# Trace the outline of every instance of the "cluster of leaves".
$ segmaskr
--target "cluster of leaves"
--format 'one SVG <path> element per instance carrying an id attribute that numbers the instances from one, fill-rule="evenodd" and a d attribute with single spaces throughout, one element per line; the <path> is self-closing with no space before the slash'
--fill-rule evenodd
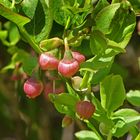
<path id="1" fill-rule="evenodd" d="M 120 53 L 125 52 L 125 48 L 128 43 L 135 28 L 136 22 L 136 16 L 135 12 L 139 12 L 138 2 L 123 0 L 112 0 L 111 4 L 106 0 L 55 0 L 38 0 L 24 1 L 14 0 L 10 1 L 0 0 L 0 15 L 10 20 L 1 26 L 3 26 L 0 30 L 0 40 L 8 47 L 8 51 L 12 56 L 10 64 L 3 68 L 0 72 L 4 72 L 9 69 L 15 69 L 17 62 L 22 63 L 22 70 L 31 76 L 34 69 L 38 63 L 37 60 L 37 54 L 39 54 L 43 51 L 39 46 L 40 42 L 49 38 L 57 36 L 63 39 L 63 38 L 67 37 L 70 46 L 72 50 L 76 50 L 86 55 L 87 61 L 80 65 L 80 76 L 83 78 L 80 86 L 81 90 L 77 92 L 71 85 L 70 81 L 65 79 L 68 93 L 63 93 L 59 95 L 51 94 L 50 98 L 58 111 L 75 119 L 77 117 L 75 107 L 76 102 L 86 97 L 95 105 L 96 111 L 90 120 L 84 120 L 87 125 L 93 131 L 83 131 L 76 133 L 76 137 L 80 140 L 93 139 L 97 139 L 101 140 L 107 137 L 108 140 L 112 138 L 112 136 L 117 137 L 123 136 L 128 132 L 132 133 L 133 138 L 139 139 L 139 129 L 136 124 L 140 121 L 140 114 L 135 110 L 128 108 L 123 108 L 119 109 L 123 104 L 125 100 L 126 100 L 135 106 L 140 106 L 139 99 L 140 101 L 140 91 L 131 91 L 126 94 L 121 76 L 117 75 L 108 75 L 116 55 Z M 83 90 L 97 85 L 100 85 L 100 98 L 97 98 L 91 90 L 87 92 Z M 30 48 L 23 48 L 19 46 L 24 42 L 28 43 L 36 53 L 33 57 L 29 51 Z M 89 133 L 88 138 L 85 134 Z M 97 124 L 93 123 L 97 121 Z"/>

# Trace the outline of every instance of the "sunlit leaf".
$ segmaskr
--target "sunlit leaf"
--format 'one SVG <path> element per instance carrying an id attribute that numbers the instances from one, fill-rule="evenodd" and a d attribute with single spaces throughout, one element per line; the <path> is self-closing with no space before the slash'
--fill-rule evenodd
<path id="1" fill-rule="evenodd" d="M 18 26 L 22 26 L 28 23 L 29 21 L 30 23 L 30 19 L 21 15 L 18 14 L 5 7 L 1 4 L 0 5 L 0 15 L 4 17 L 18 25 Z"/>
<path id="2" fill-rule="evenodd" d="M 107 113 L 110 113 L 115 110 L 123 104 L 125 97 L 125 90 L 122 78 L 118 75 L 110 75 L 106 77 L 100 84 L 100 88 L 101 102 L 102 106 L 109 112 Z"/>
<path id="3" fill-rule="evenodd" d="M 130 90 L 126 95 L 128 102 L 129 102 L 133 105 L 136 106 L 140 106 L 140 91 L 138 90 Z"/>

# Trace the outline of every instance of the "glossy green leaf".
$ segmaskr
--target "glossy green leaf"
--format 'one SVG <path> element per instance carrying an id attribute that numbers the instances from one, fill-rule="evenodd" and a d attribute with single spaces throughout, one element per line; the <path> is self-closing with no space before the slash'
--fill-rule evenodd
<path id="1" fill-rule="evenodd" d="M 54 104 L 57 110 L 61 113 L 63 113 L 73 117 L 75 117 L 75 107 L 76 103 L 79 99 L 75 96 L 67 93 L 63 93 L 58 95 L 54 94 L 49 94 L 49 97 L 50 99 Z"/>
<path id="2" fill-rule="evenodd" d="M 9 40 L 12 45 L 16 45 L 16 43 L 20 40 L 20 36 L 19 31 L 16 25 L 12 23 L 10 23 L 9 36 Z"/>
<path id="3" fill-rule="evenodd" d="M 138 116 L 140 115 L 136 110 L 128 108 L 123 108 L 125 109 L 120 109 L 113 113 L 113 117 L 120 117 L 118 116 L 122 117 L 127 118 L 127 117 Z"/>
<path id="4" fill-rule="evenodd" d="M 114 136 L 119 137 L 123 136 L 124 135 L 130 130 L 132 130 L 130 129 L 136 126 L 136 125 L 140 120 L 140 114 L 136 111 L 132 109 L 121 109 L 117 111 L 113 114 L 113 118 L 114 116 L 116 120 L 117 120 L 115 125 L 114 126 L 112 130 Z"/>
<path id="5" fill-rule="evenodd" d="M 94 18 L 95 16 L 96 18 L 97 13 L 99 12 L 104 8 L 109 5 L 108 1 L 106 0 L 99 0 L 94 9 L 93 8 L 93 13 L 92 13 Z"/>
<path id="6" fill-rule="evenodd" d="M 98 140 L 99 139 L 97 135 L 92 131 L 86 130 L 81 130 L 83 131 L 76 132 L 75 135 L 79 140 Z"/>
<path id="7" fill-rule="evenodd" d="M 106 62 L 102 64 L 102 62 L 95 63 L 95 66 L 93 62 L 85 62 L 80 65 L 80 70 L 87 70 L 87 71 L 91 71 L 92 72 L 96 71 L 96 70 L 106 67 L 108 63 Z M 102 64 L 102 65 L 101 64 Z"/>
<path id="8" fill-rule="evenodd" d="M 128 1 L 121 1 L 123 2 L 119 3 L 112 4 L 102 9 L 97 15 L 95 19 L 96 23 L 96 25 L 95 29 L 97 29 L 104 33 L 107 40 L 108 46 L 113 48 L 116 49 L 118 48 L 120 52 L 124 51 L 123 49 L 125 48 L 128 43 L 135 28 L 136 23 L 135 14 L 131 7 L 130 6 L 127 2 Z"/>
<path id="9" fill-rule="evenodd" d="M 92 53 L 97 55 L 100 54 L 104 54 L 105 51 L 107 47 L 107 42 L 105 37 L 100 31 L 96 30 L 95 29 L 92 33 L 91 37 L 90 38 L 90 46 Z"/>
<path id="10" fill-rule="evenodd" d="M 136 136 L 135 140 L 139 140 L 140 138 L 140 132 L 137 137 Z"/>
<path id="11" fill-rule="evenodd" d="M 105 80 L 104 78 L 103 80 L 100 84 L 100 89 L 101 103 L 103 107 L 107 111 L 108 111 L 109 114 L 115 110 L 123 104 L 125 97 L 125 89 L 124 87 L 122 78 L 118 75 L 110 75 L 106 77 L 105 76 Z"/>
<path id="12" fill-rule="evenodd" d="M 97 15 L 95 19 L 96 23 L 97 28 L 96 26 L 97 30 L 98 29 L 105 34 L 109 33 L 110 29 L 110 25 L 112 21 L 112 20 L 114 17 L 116 12 L 120 6 L 120 3 L 116 3 L 118 4 L 112 4 L 102 9 Z"/>
<path id="13" fill-rule="evenodd" d="M 24 58 L 23 63 L 23 68 L 24 72 L 31 76 L 33 71 L 34 71 L 36 67 L 38 64 L 38 62 L 37 58 L 32 56 L 27 56 L 29 57 Z"/>
<path id="14" fill-rule="evenodd" d="M 98 70 L 93 76 L 91 81 L 93 85 L 94 84 L 99 84 L 100 82 L 101 81 L 109 74 L 110 70 L 111 67 L 109 66 Z"/>
<path id="15" fill-rule="evenodd" d="M 48 38 L 48 37 L 50 33 L 53 22 L 53 14 L 52 5 L 54 4 L 53 0 L 49 0 L 49 5 L 47 5 L 46 1 L 42 0 L 39 0 L 36 9 L 34 16 L 30 23 L 29 22 L 26 26 L 25 25 L 26 29 L 30 35 L 32 35 L 36 42 L 38 43 L 42 40 L 46 38 Z"/>
<path id="16" fill-rule="evenodd" d="M 99 100 L 92 94 L 92 102 L 95 106 L 95 112 L 93 116 L 93 118 L 97 120 L 99 122 L 104 122 L 106 124 L 110 124 L 110 121 L 107 115 L 107 112 L 106 111 L 102 106 Z"/>
<path id="17" fill-rule="evenodd" d="M 115 58 L 111 56 L 113 55 L 109 56 L 111 55 L 106 55 L 98 57 L 98 55 L 88 60 L 80 65 L 80 70 L 81 72 L 87 70 L 85 71 L 94 72 L 91 82 L 93 84 L 98 84 L 109 72 L 114 59 Z"/>
<path id="18" fill-rule="evenodd" d="M 36 8 L 38 3 L 38 0 L 24 0 L 21 5 L 22 6 L 22 10 L 25 14 L 26 16 L 32 19 L 35 13 Z"/>
<path id="19" fill-rule="evenodd" d="M 128 102 L 129 102 L 133 105 L 136 106 L 140 106 L 140 91 L 138 90 L 130 90 L 126 95 Z"/>
<path id="20" fill-rule="evenodd" d="M 120 43 L 117 46 L 121 48 L 125 48 L 128 43 L 135 28 L 135 24 L 136 20 L 134 11 L 130 9 L 129 4 L 128 7 L 124 8 L 121 7 L 126 4 L 122 2 L 120 7 L 116 12 L 113 18 L 109 28 L 110 28 L 110 32 L 105 36 L 108 38 L 111 40 L 112 40 L 117 43 Z M 127 14 L 122 14 L 125 13 Z"/>
<path id="21" fill-rule="evenodd" d="M 86 62 L 83 62 L 80 66 L 80 70 L 85 70 L 89 71 L 94 72 L 100 69 L 107 68 L 110 64 L 111 62 L 112 64 L 112 60 L 113 58 L 112 57 L 104 58 L 105 57 L 101 57 L 98 59 L 94 59 L 90 61 L 90 60 Z"/>
<path id="22" fill-rule="evenodd" d="M 87 57 L 93 56 L 92 55 L 92 53 L 90 48 L 90 44 L 89 40 L 84 40 L 80 43 L 82 44 L 78 47 L 74 48 L 76 51 L 80 52 L 86 56 Z"/>
<path id="23" fill-rule="evenodd" d="M 30 22 L 30 19 L 21 15 L 18 14 L 5 7 L 1 4 L 0 5 L 0 15 L 4 17 L 13 22 L 19 26 L 23 26 L 29 22 Z"/>

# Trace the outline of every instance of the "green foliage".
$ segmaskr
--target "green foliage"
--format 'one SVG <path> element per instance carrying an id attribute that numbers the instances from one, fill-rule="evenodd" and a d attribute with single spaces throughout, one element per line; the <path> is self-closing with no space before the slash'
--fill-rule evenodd
<path id="1" fill-rule="evenodd" d="M 102 32 L 94 30 L 92 33 L 90 40 L 90 45 L 92 53 L 96 55 L 100 55 L 104 54 L 104 53 L 107 48 L 107 41 L 104 35 L 103 33 L 102 35 Z"/>
<path id="2" fill-rule="evenodd" d="M 133 10 L 131 10 L 130 5 L 128 5 L 124 2 L 120 3 L 118 3 L 112 4 L 104 8 L 97 14 L 95 18 L 96 24 L 97 26 L 94 28 L 103 32 L 107 38 L 109 46 L 115 48 L 113 49 L 117 48 L 115 47 L 123 49 L 127 44 L 131 36 L 135 26 L 135 14 Z M 125 12 L 127 14 L 122 14 Z M 126 4 L 126 7 L 123 6 Z M 107 17 L 109 18 L 106 18 Z"/>
<path id="3" fill-rule="evenodd" d="M 140 139 L 140 135 L 139 133 L 135 140 L 139 140 Z"/>
<path id="4" fill-rule="evenodd" d="M 17 63 L 21 63 L 23 66 L 23 68 L 24 72 L 25 72 L 29 75 L 31 76 L 34 71 L 36 67 L 38 62 L 37 63 L 37 58 L 35 57 L 30 56 L 30 54 L 21 49 L 13 49 L 14 51 L 14 53 L 10 63 L 1 70 L 1 72 L 4 72 L 10 69 L 15 69 Z"/>
<path id="5" fill-rule="evenodd" d="M 125 90 L 122 79 L 119 75 L 110 75 L 106 77 L 100 84 L 100 91 L 101 99 L 101 103 L 103 107 L 103 108 L 107 110 L 109 114 L 115 110 L 122 105 L 125 99 Z"/>
<path id="6" fill-rule="evenodd" d="M 75 116 L 75 107 L 76 103 L 79 99 L 79 98 L 73 95 L 67 93 L 63 93 L 59 95 L 51 94 L 49 95 L 50 99 L 54 104 L 57 110 L 61 113 L 63 113 L 68 115 L 74 118 Z"/>
<path id="7" fill-rule="evenodd" d="M 22 63 L 23 63 L 23 68 L 24 72 L 25 72 L 29 75 L 31 76 L 33 72 L 34 72 L 36 67 L 37 67 L 38 62 L 37 58 L 29 55 L 30 56 L 25 57 L 27 58 L 24 57 L 24 59 Z"/>
<path id="8" fill-rule="evenodd" d="M 25 14 L 26 16 L 32 19 L 35 13 L 36 8 L 38 3 L 38 0 L 31 0 L 29 1 L 23 1 L 22 4 L 22 10 Z"/>
<path id="9" fill-rule="evenodd" d="M 113 115 L 113 116 L 116 122 L 112 130 L 114 132 L 112 132 L 114 136 L 119 137 L 123 136 L 124 134 L 131 130 L 132 127 L 136 127 L 136 125 L 140 120 L 140 114 L 134 110 L 132 109 L 123 109 L 116 111 Z"/>
<path id="10" fill-rule="evenodd" d="M 0 15 L 1 15 L 9 20 L 13 22 L 19 26 L 23 26 L 27 23 L 30 22 L 30 19 L 21 15 L 16 13 L 5 7 L 1 4 L 0 5 Z"/>
<path id="11" fill-rule="evenodd" d="M 78 101 L 83 100 L 89 100 L 95 107 L 95 112 L 89 120 L 82 120 L 90 130 L 83 130 L 74 134 L 80 140 L 100 140 L 105 139 L 110 140 L 114 137 L 120 138 L 129 132 L 135 140 L 139 140 L 139 129 L 137 125 L 140 120 L 140 115 L 135 109 L 128 108 L 124 108 L 124 103 L 139 107 L 140 105 L 140 90 L 131 90 L 125 95 L 125 87 L 123 81 L 129 73 L 125 74 L 126 70 L 114 64 L 115 56 L 121 53 L 125 53 L 125 48 L 129 42 L 136 26 L 136 14 L 139 14 L 140 8 L 139 1 L 127 0 L 112 0 L 112 2 L 105 0 L 34 0 L 6 0 L 0 0 L 0 13 L 1 17 L 0 28 L 0 40 L 2 44 L 2 52 L 7 52 L 9 64 L 2 66 L 1 73 L 10 72 L 14 75 L 19 73 L 22 71 L 31 77 L 37 75 L 44 85 L 49 82 L 53 82 L 53 93 L 49 93 L 49 99 L 54 105 L 58 112 L 69 116 L 73 119 L 79 119 L 76 114 L 76 110 L 75 106 Z M 80 64 L 80 67 L 75 76 L 80 76 L 82 81 L 79 85 L 78 90 L 74 89 L 72 82 L 72 78 L 65 78 L 65 76 L 60 75 L 58 70 L 56 70 L 56 77 L 52 80 L 46 73 L 47 70 L 43 71 L 38 63 L 38 57 L 42 52 L 53 51 L 57 48 L 60 61 L 64 58 L 65 49 L 69 49 L 72 51 L 78 51 L 86 56 L 86 61 Z M 21 110 L 21 114 L 19 116 L 24 120 L 26 125 L 33 131 L 29 134 L 28 139 L 37 139 L 41 134 L 35 133 L 42 131 L 37 129 L 37 124 L 40 128 L 41 125 L 34 122 L 37 115 L 40 109 L 36 108 L 36 110 L 32 109 L 29 109 L 29 119 L 25 114 L 25 109 Z M 65 90 L 60 94 L 55 94 L 55 78 L 58 80 L 60 85 L 62 81 L 66 83 L 65 85 Z M 20 79 L 20 82 L 15 81 L 18 91 L 17 97 L 22 98 L 22 88 L 24 79 Z M 1 111 L 5 109 L 0 104 L 0 113 L 10 122 L 9 116 Z M 36 106 L 35 101 L 25 101 L 33 107 Z M 94 93 L 94 86 L 99 86 L 99 91 Z M 42 120 L 45 117 L 41 117 L 41 122 L 45 124 L 46 122 Z M 4 98 L 3 102 L 7 102 Z M 38 106 L 43 102 L 41 101 Z M 125 102 L 126 99 L 129 102 Z M 32 125 L 32 119 L 34 120 Z"/>
<path id="12" fill-rule="evenodd" d="M 97 140 L 98 138 L 98 137 L 94 132 L 87 130 L 83 130 L 79 132 L 74 133 L 76 134 L 74 135 L 80 140 Z"/>
<path id="13" fill-rule="evenodd" d="M 110 121 L 108 115 L 107 117 L 107 112 L 102 106 L 99 100 L 93 95 L 92 98 L 92 103 L 95 105 L 96 109 L 95 113 L 93 117 L 93 119 L 94 117 L 97 121 L 102 122 L 106 124 L 109 124 Z"/>
<path id="14" fill-rule="evenodd" d="M 133 105 L 136 106 L 140 106 L 140 91 L 138 90 L 130 90 L 127 94 L 126 96 L 128 101 L 129 102 Z"/>
<path id="15" fill-rule="evenodd" d="M 50 33 L 53 22 L 53 11 L 51 7 L 53 6 L 53 1 L 51 0 L 49 1 L 49 5 L 47 5 L 47 3 L 43 0 L 39 0 L 38 3 L 37 7 L 36 7 L 35 11 L 33 10 L 31 11 L 34 11 L 34 15 L 29 15 L 33 17 L 30 23 L 26 25 L 26 30 L 27 28 L 28 33 L 34 37 L 36 42 L 38 43 L 39 42 L 43 39 L 48 38 L 49 34 Z M 28 0 L 27 2 L 26 0 L 27 4 L 25 5 L 28 5 Z M 29 14 L 31 14 L 30 11 Z M 35 1 L 34 2 L 36 5 Z M 31 5 L 32 7 L 32 2 Z M 29 9 L 28 7 L 27 9 Z"/>

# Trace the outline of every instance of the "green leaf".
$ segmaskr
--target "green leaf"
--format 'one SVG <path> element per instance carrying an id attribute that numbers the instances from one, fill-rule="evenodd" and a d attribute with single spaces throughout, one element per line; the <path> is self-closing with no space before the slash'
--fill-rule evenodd
<path id="1" fill-rule="evenodd" d="M 128 102 L 129 102 L 133 105 L 136 106 L 140 106 L 140 91 L 138 90 L 130 90 L 126 95 Z"/>
<path id="2" fill-rule="evenodd" d="M 0 70 L 0 73 L 3 73 L 10 69 L 14 69 L 15 67 L 15 63 L 11 63 L 13 62 L 10 63 L 4 67 Z"/>
<path id="3" fill-rule="evenodd" d="M 103 68 L 107 66 L 108 62 L 106 62 L 102 64 L 102 62 L 95 63 L 95 66 L 93 62 L 83 62 L 80 66 L 80 70 L 84 70 L 94 72 L 96 70 Z"/>
<path id="4" fill-rule="evenodd" d="M 96 16 L 99 11 L 100 13 L 100 9 L 101 10 L 110 4 L 108 2 L 107 0 L 99 0 L 98 3 L 97 3 L 95 8 L 93 10 L 93 14 L 92 12 L 93 16 Z"/>
<path id="5" fill-rule="evenodd" d="M 128 117 L 139 116 L 140 114 L 136 111 L 134 109 L 124 108 L 125 109 L 120 109 L 113 113 L 113 117 L 118 117 L 118 116 L 126 118 Z"/>
<path id="6" fill-rule="evenodd" d="M 137 13 L 140 13 L 140 1 L 138 0 L 133 1 L 135 0 L 128 0 L 132 5 L 132 6 L 134 9 L 137 15 Z"/>
<path id="7" fill-rule="evenodd" d="M 82 44 L 78 47 L 74 48 L 76 51 L 80 52 L 86 56 L 87 58 L 93 55 L 92 54 L 90 47 L 90 43 L 89 40 L 85 40 L 85 39 L 80 43 Z"/>
<path id="8" fill-rule="evenodd" d="M 120 44 L 117 44 L 121 46 L 117 46 L 121 48 L 125 48 L 125 47 L 128 43 L 135 28 L 135 25 L 136 19 L 134 11 L 133 11 L 128 4 L 126 8 L 124 8 L 125 3 L 126 4 L 128 3 L 122 2 L 119 9 L 116 12 L 113 18 L 109 28 L 110 28 L 110 32 L 105 36 L 108 38 L 111 40 L 112 40 L 117 43 L 118 43 Z"/>
<path id="9" fill-rule="evenodd" d="M 107 47 L 107 42 L 105 36 L 102 34 L 103 33 L 97 30 L 94 30 L 92 33 L 91 37 L 90 38 L 90 46 L 92 53 L 98 55 L 99 54 L 103 54 L 105 51 Z"/>
<path id="10" fill-rule="evenodd" d="M 140 114 L 136 111 L 132 109 L 121 109 L 117 111 L 113 114 L 113 117 L 117 120 L 112 130 L 113 135 L 117 137 L 120 137 L 124 135 L 134 127 L 136 127 L 136 125 L 140 120 Z"/>
<path id="11" fill-rule="evenodd" d="M 27 16 L 32 19 L 35 13 L 36 8 L 37 6 L 38 0 L 29 0 L 31 1 L 27 0 L 24 0 L 21 5 L 22 6 L 22 10 L 25 14 Z"/>
<path id="12" fill-rule="evenodd" d="M 92 131 L 86 130 L 81 130 L 83 131 L 76 132 L 75 135 L 79 140 L 98 140 L 99 139 L 97 135 Z"/>
<path id="13" fill-rule="evenodd" d="M 5 40 L 8 34 L 8 31 L 6 30 L 0 30 L 0 39 L 4 40 L 4 38 Z"/>
<path id="14" fill-rule="evenodd" d="M 107 55 L 105 54 L 104 56 L 100 56 L 100 57 L 97 55 L 90 59 L 80 65 L 80 71 L 84 71 L 85 70 L 90 72 L 94 72 L 91 82 L 93 84 L 98 84 L 109 72 L 114 59 L 115 58 L 111 56 L 113 55 L 107 54 Z"/>
<path id="15" fill-rule="evenodd" d="M 64 4 L 62 0 L 56 0 L 54 3 L 53 7 L 54 13 L 54 20 L 59 24 L 65 26 L 66 23 L 68 18 L 71 16 L 73 15 L 69 12 L 71 11 L 66 10 L 68 11 L 65 10 L 65 12 L 63 8 L 64 8 Z"/>
<path id="16" fill-rule="evenodd" d="M 75 96 L 67 93 L 63 93 L 58 95 L 54 94 L 49 94 L 50 99 L 54 104 L 57 110 L 61 113 L 67 114 L 68 115 L 72 117 L 75 117 L 75 106 L 77 101 L 79 101 L 79 99 Z"/>
<path id="17" fill-rule="evenodd" d="M 105 57 L 101 57 L 98 59 L 94 59 L 90 61 L 89 59 L 87 62 L 83 62 L 80 66 L 80 70 L 85 70 L 93 72 L 94 71 L 95 73 L 95 71 L 109 66 L 112 61 L 113 58 L 111 57 L 103 58 Z"/>
<path id="18" fill-rule="evenodd" d="M 56 0 L 53 7 L 54 13 L 54 20 L 59 24 L 66 27 L 67 28 L 68 28 L 72 25 L 81 25 L 84 21 L 86 17 L 90 12 L 91 6 L 91 1 L 87 0 L 89 1 L 72 1 Z"/>
<path id="19" fill-rule="evenodd" d="M 75 1 L 76 0 L 64 0 L 64 4 L 66 5 L 70 5 L 73 6 Z"/>
<path id="20" fill-rule="evenodd" d="M 76 93 L 73 89 L 69 84 L 70 83 L 66 82 L 67 89 L 69 94 L 74 95 L 78 97 L 78 95 L 76 95 Z"/>
<path id="21" fill-rule="evenodd" d="M 31 76 L 33 71 L 36 67 L 38 65 L 38 61 L 36 57 L 31 56 L 27 56 L 29 57 L 24 58 L 23 63 L 23 68 L 24 72 Z"/>
<path id="22" fill-rule="evenodd" d="M 126 0 L 130 2 L 132 6 L 135 11 L 136 14 L 139 14 L 140 12 L 140 1 L 138 0 Z M 112 3 L 116 3 L 121 2 L 121 0 L 112 0 Z"/>
<path id="23" fill-rule="evenodd" d="M 99 82 L 103 80 L 105 77 L 105 75 L 106 77 L 108 73 L 109 74 L 111 66 L 107 66 L 109 67 L 105 67 L 101 69 L 100 69 L 93 75 L 92 80 L 91 79 L 92 84 L 99 84 Z"/>
<path id="24" fill-rule="evenodd" d="M 103 109 L 104 107 L 106 111 L 107 110 L 109 114 L 115 110 L 123 104 L 125 97 L 125 89 L 124 87 L 122 78 L 118 75 L 110 75 L 106 77 L 100 84 L 100 89 L 101 103 L 103 107 Z"/>
<path id="25" fill-rule="evenodd" d="M 140 140 L 140 132 L 137 137 L 136 136 L 135 140 Z"/>
<path id="26" fill-rule="evenodd" d="M 54 2 L 52 1 L 54 0 L 49 0 L 47 5 L 46 1 L 42 0 L 39 0 L 36 9 L 34 16 L 30 23 L 26 24 L 26 29 L 30 35 L 32 35 L 36 42 L 38 43 L 42 40 L 48 38 L 49 35 L 52 27 L 53 21 L 53 14 L 52 7 Z"/>
<path id="27" fill-rule="evenodd" d="M 132 127 L 129 131 L 129 132 L 133 139 L 135 139 L 137 136 L 139 132 L 139 128 L 136 126 L 137 127 Z"/>
<path id="28" fill-rule="evenodd" d="M 10 49 L 11 49 L 10 52 L 11 50 L 13 55 L 11 61 L 11 62 L 1 70 L 1 72 L 5 72 L 10 69 L 15 69 L 15 67 L 17 63 L 18 62 L 23 63 L 21 64 L 27 63 L 26 58 L 29 58 L 30 56 L 30 54 L 29 54 L 25 51 L 21 49 L 19 49 L 15 47 L 14 46 L 12 50 L 12 46 Z M 31 61 L 30 61 L 31 63 L 33 62 Z M 31 64 L 30 64 L 31 66 L 33 65 Z"/>
<path id="29" fill-rule="evenodd" d="M 93 116 L 93 118 L 97 120 L 98 122 L 102 122 L 106 124 L 110 124 L 110 120 L 109 119 L 107 116 L 107 112 L 106 111 L 102 106 L 99 100 L 92 94 L 92 102 L 95 106 L 95 112 Z"/>
<path id="30" fill-rule="evenodd" d="M 37 58 L 32 56 L 28 53 L 25 51 L 21 49 L 19 49 L 15 47 L 14 46 L 12 51 L 11 49 L 13 55 L 10 63 L 0 71 L 3 72 L 4 72 L 10 69 L 14 69 L 17 63 L 17 62 L 22 63 L 23 70 L 29 75 L 31 76 L 33 71 L 37 65 L 38 63 Z"/>
<path id="31" fill-rule="evenodd" d="M 130 4 L 126 1 L 121 1 L 123 2 L 119 3 L 112 4 L 102 9 L 97 15 L 95 19 L 96 23 L 96 25 L 95 29 L 97 29 L 101 31 L 105 36 L 107 40 L 108 46 L 113 48 L 116 49 L 118 48 L 120 52 L 124 51 L 123 49 L 125 48 L 128 43 L 135 28 L 136 22 L 136 17 L 134 12 L 130 6 Z"/>
<path id="32" fill-rule="evenodd" d="M 11 7 L 12 3 L 10 1 L 4 0 L 0 0 L 0 4 L 1 4 L 8 8 Z"/>
<path id="33" fill-rule="evenodd" d="M 19 31 L 16 25 L 12 23 L 10 23 L 9 36 L 9 40 L 12 45 L 16 45 L 16 43 L 20 40 L 20 36 Z"/>
<path id="34" fill-rule="evenodd" d="M 4 17 L 13 22 L 19 26 L 23 26 L 29 22 L 30 22 L 30 19 L 21 15 L 18 14 L 5 7 L 1 4 L 0 5 L 0 15 Z"/>
<path id="35" fill-rule="evenodd" d="M 109 33 L 110 29 L 110 25 L 114 16 L 116 12 L 120 6 L 120 3 L 115 3 L 117 4 L 112 4 L 108 6 L 107 6 L 100 11 L 96 16 L 95 20 L 96 22 L 96 26 L 98 27 L 95 27 L 105 34 Z"/>

